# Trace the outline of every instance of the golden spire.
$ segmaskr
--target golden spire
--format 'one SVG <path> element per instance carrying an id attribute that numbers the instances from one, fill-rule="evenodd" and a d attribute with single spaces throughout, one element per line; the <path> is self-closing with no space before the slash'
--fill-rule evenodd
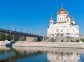
<path id="1" fill-rule="evenodd" d="M 50 19 L 51 20 L 53 20 L 52 13 Z"/>
<path id="2" fill-rule="evenodd" d="M 63 8 L 63 1 L 62 3 L 62 7 L 60 8 Z"/>
<path id="3" fill-rule="evenodd" d="M 63 4 L 62 2 L 62 7 L 61 8 L 58 12 L 57 14 L 68 14 L 68 12 L 64 9 Z"/>

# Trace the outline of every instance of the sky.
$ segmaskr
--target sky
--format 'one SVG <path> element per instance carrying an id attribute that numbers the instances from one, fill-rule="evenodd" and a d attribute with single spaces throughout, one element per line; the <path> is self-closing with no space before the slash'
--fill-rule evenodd
<path id="1" fill-rule="evenodd" d="M 63 7 L 68 11 L 71 17 L 75 19 L 76 23 L 79 25 L 80 29 L 80 33 L 83 33 L 84 35 L 84 5 L 83 7 L 84 3 L 84 0 L 0 0 L 0 28 L 9 29 L 14 30 L 16 28 L 17 31 L 27 32 L 31 33 L 29 32 L 33 33 L 32 32 L 36 34 L 42 35 L 44 32 L 45 36 L 47 32 L 47 28 L 49 25 L 49 19 L 52 13 L 52 15 L 56 23 L 56 17 L 57 13 L 60 9 L 62 7 L 62 3 L 63 3 Z"/>

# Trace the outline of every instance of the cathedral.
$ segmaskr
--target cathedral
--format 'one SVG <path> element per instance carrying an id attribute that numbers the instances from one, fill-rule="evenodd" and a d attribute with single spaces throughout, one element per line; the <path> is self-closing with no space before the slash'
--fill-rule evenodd
<path id="1" fill-rule="evenodd" d="M 51 16 L 50 20 L 50 24 L 48 28 L 47 29 L 47 36 L 50 37 L 62 36 L 69 37 L 79 37 L 79 27 L 76 23 L 74 19 L 72 19 L 67 11 L 62 7 L 61 8 L 57 13 L 57 17 L 56 18 L 57 22 L 54 22 L 54 20 L 52 16 Z"/>

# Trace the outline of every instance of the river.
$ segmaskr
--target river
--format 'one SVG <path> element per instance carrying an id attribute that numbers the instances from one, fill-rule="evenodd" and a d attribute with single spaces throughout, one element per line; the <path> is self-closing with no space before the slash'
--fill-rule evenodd
<path id="1" fill-rule="evenodd" d="M 0 62 L 84 62 L 84 49 L 80 49 L 70 48 L 55 48 L 41 47 L 18 47 L 12 48 L 1 46 L 0 47 Z"/>

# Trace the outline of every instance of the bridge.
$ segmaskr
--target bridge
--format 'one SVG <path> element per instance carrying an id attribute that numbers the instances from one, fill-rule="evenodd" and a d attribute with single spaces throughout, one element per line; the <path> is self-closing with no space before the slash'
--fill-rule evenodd
<path id="1" fill-rule="evenodd" d="M 2 29 L 1 27 L 0 32 L 2 33 L 14 35 L 20 36 L 31 37 L 41 38 L 42 40 L 43 36 L 30 33 L 27 33 L 16 31 L 6 29 Z"/>

